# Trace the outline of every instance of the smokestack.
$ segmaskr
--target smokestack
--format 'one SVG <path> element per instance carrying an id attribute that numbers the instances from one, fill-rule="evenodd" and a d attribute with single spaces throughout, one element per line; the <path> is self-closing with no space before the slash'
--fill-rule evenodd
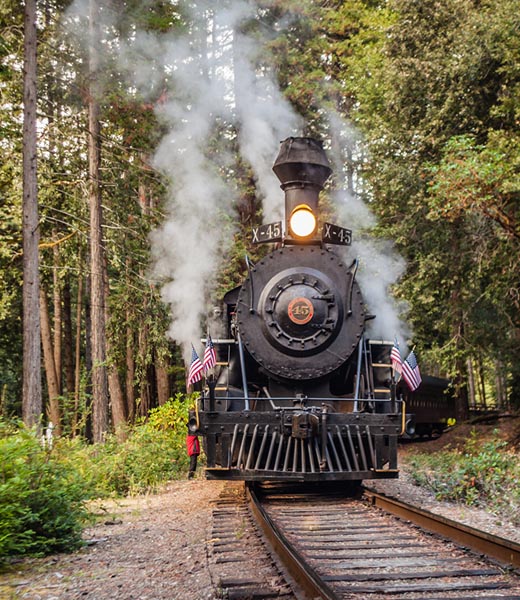
<path id="1" fill-rule="evenodd" d="M 294 208 L 305 203 L 317 217 L 318 209 L 319 192 L 332 172 L 321 141 L 310 138 L 302 138 L 290 137 L 281 142 L 280 151 L 273 166 L 273 170 L 281 183 L 281 187 L 285 194 L 285 208 L 286 232 L 290 232 L 288 220 Z"/>

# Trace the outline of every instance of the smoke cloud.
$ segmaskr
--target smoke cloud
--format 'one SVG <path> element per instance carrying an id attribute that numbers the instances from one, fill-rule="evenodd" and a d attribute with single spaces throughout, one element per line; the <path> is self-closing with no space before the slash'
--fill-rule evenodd
<path id="1" fill-rule="evenodd" d="M 275 75 L 257 67 L 262 41 L 245 34 L 244 23 L 256 15 L 256 3 L 243 0 L 224 2 L 202 0 L 195 2 L 177 2 L 184 15 L 190 14 L 191 24 L 179 33 L 154 34 L 137 30 L 119 49 L 120 67 L 140 95 L 146 98 L 161 98 L 155 109 L 167 131 L 155 153 L 153 163 L 170 181 L 164 224 L 152 236 L 153 274 L 162 281 L 162 299 L 169 305 L 171 317 L 169 336 L 182 346 L 186 361 L 190 359 L 191 348 L 202 336 L 201 326 L 209 311 L 208 302 L 218 269 L 233 233 L 228 225 L 237 197 L 229 167 L 232 163 L 232 149 L 237 145 L 243 158 L 250 164 L 256 178 L 257 191 L 262 198 L 265 222 L 282 219 L 284 205 L 283 196 L 272 168 L 281 140 L 301 134 L 304 124 L 285 99 L 278 87 Z M 397 332 L 402 340 L 408 333 L 388 293 L 388 288 L 404 271 L 404 263 L 387 243 L 358 234 L 374 223 L 374 217 L 356 195 L 339 192 L 334 195 L 338 210 L 338 223 L 354 230 L 354 242 L 349 252 L 360 259 L 358 278 L 369 307 L 378 317 L 373 323 L 373 335 L 392 339 Z M 329 113 L 332 146 L 328 153 L 340 184 L 345 182 L 345 155 L 356 145 L 358 135 L 335 114 Z M 101 10 L 107 28 L 117 16 L 112 10 Z M 75 2 L 73 10 L 78 15 L 87 15 L 85 3 Z M 238 137 L 232 139 L 229 124 Z"/>
<path id="2" fill-rule="evenodd" d="M 225 215 L 231 215 L 236 197 L 233 182 L 226 177 L 225 165 L 231 162 L 230 152 L 233 141 L 230 137 L 215 138 L 221 124 L 233 124 L 238 132 L 238 146 L 241 154 L 252 167 L 260 193 L 263 197 L 265 218 L 280 218 L 283 204 L 278 182 L 271 169 L 280 141 L 289 135 L 297 135 L 301 123 L 281 94 L 270 74 L 259 75 L 255 67 L 258 45 L 238 31 L 244 22 L 254 16 L 255 6 L 247 1 L 228 2 L 224 9 L 217 2 L 198 2 L 192 13 L 193 24 L 188 34 L 159 38 L 140 33 L 122 54 L 127 72 L 134 68 L 134 81 L 142 94 L 167 84 L 166 99 L 157 110 L 168 131 L 155 153 L 154 163 L 171 181 L 167 206 L 167 218 L 164 225 L 151 236 L 155 275 L 165 282 L 162 288 L 162 299 L 170 306 L 171 320 L 169 335 L 183 347 L 185 359 L 189 360 L 191 344 L 201 338 L 201 325 L 209 310 L 207 302 L 222 258 L 233 232 L 223 225 Z M 166 81 L 151 80 L 148 58 L 153 57 L 156 64 L 158 56 L 163 58 L 162 72 L 169 75 Z"/>
<path id="3" fill-rule="evenodd" d="M 376 224 L 376 218 L 366 203 L 349 189 L 361 183 L 349 180 L 352 176 L 346 170 L 351 161 L 356 159 L 356 149 L 362 140 L 358 132 L 338 114 L 328 111 L 328 118 L 332 131 L 331 141 L 332 150 L 329 155 L 337 182 L 332 198 L 338 217 L 338 223 L 353 231 L 352 245 L 343 252 L 349 261 L 358 259 L 357 279 L 369 311 L 377 317 L 367 323 L 367 333 L 370 338 L 391 341 L 397 338 L 403 350 L 407 347 L 407 341 L 411 336 L 411 330 L 402 316 L 407 313 L 408 308 L 405 302 L 398 303 L 390 292 L 391 288 L 405 272 L 406 264 L 390 240 L 374 238 L 370 231 Z"/>

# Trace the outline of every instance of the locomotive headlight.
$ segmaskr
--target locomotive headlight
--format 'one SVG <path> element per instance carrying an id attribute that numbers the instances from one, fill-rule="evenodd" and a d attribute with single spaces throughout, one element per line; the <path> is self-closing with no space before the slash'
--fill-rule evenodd
<path id="1" fill-rule="evenodd" d="M 316 230 L 316 218 L 309 206 L 303 204 L 298 206 L 292 211 L 289 222 L 291 233 L 300 238 L 307 238 Z"/>

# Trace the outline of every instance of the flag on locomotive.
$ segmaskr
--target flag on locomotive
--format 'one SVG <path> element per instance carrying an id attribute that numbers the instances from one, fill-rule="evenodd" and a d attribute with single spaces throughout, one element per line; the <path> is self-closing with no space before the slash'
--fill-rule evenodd
<path id="1" fill-rule="evenodd" d="M 187 382 L 187 386 L 202 380 L 204 374 L 216 366 L 216 352 L 211 337 L 208 332 L 205 349 L 202 362 L 200 359 L 192 343 L 192 347 L 191 361 L 188 373 Z M 190 459 L 188 478 L 193 478 L 196 470 L 198 457 L 200 454 L 200 445 L 198 437 L 188 430 L 186 441 L 187 452 Z"/>
<path id="2" fill-rule="evenodd" d="M 399 345 L 396 337 L 391 352 L 391 361 L 392 367 L 394 371 L 401 374 L 402 372 L 402 360 Z"/>
<path id="3" fill-rule="evenodd" d="M 413 350 L 410 353 L 404 362 L 402 360 L 398 342 L 396 337 L 391 352 L 391 362 L 393 370 L 401 375 L 411 391 L 414 391 L 418 388 L 422 381 L 417 359 Z"/>
<path id="4" fill-rule="evenodd" d="M 189 369 L 187 381 L 188 386 L 201 380 L 203 376 L 203 372 L 204 368 L 202 363 L 192 344 L 192 350 L 191 363 Z"/>
<path id="5" fill-rule="evenodd" d="M 216 366 L 216 353 L 211 337 L 208 332 L 208 334 L 203 359 L 203 368 L 205 372 L 206 372 Z"/>
<path id="6" fill-rule="evenodd" d="M 402 373 L 403 377 L 410 389 L 412 391 L 416 390 L 419 386 L 422 380 L 419 368 L 415 354 L 412 350 L 402 365 Z"/>

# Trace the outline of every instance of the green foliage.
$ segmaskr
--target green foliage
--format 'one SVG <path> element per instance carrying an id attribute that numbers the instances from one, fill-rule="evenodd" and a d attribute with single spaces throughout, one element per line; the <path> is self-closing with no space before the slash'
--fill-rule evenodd
<path id="1" fill-rule="evenodd" d="M 440 163 L 431 167 L 433 178 L 430 189 L 432 208 L 428 216 L 432 221 L 441 218 L 453 221 L 468 211 L 491 220 L 500 229 L 500 233 L 520 238 L 520 226 L 515 216 L 516 195 L 520 187 L 520 139 L 515 135 L 496 134 L 490 135 L 487 146 L 477 144 L 474 135 L 456 136 L 450 139 L 446 145 Z"/>
<path id="2" fill-rule="evenodd" d="M 437 499 L 483 508 L 511 521 L 515 525 L 520 525 L 520 465 L 516 454 L 506 449 L 507 444 L 497 438 L 482 443 L 474 431 L 462 451 L 454 450 L 429 454 L 418 454 L 412 457 L 410 463 L 412 480 L 418 485 L 425 487 L 435 493 Z"/>
<path id="3" fill-rule="evenodd" d="M 440 224 L 463 232 L 465 243 L 458 246 L 461 250 L 459 265 L 463 267 L 459 282 L 465 272 L 469 273 L 458 299 L 465 309 L 465 340 L 467 348 L 475 354 L 489 352 L 490 358 L 503 360 L 513 374 L 518 371 L 518 343 L 515 335 L 511 335 L 511 324 L 518 326 L 518 251 L 520 240 L 519 210 L 518 205 L 520 146 L 518 136 L 508 132 L 490 132 L 487 144 L 478 144 L 474 135 L 452 136 L 443 149 L 440 161 L 429 167 L 431 177 L 429 185 L 428 204 L 430 210 L 427 217 L 436 227 Z M 447 285 L 454 286 L 453 280 Z"/>
<path id="4" fill-rule="evenodd" d="M 408 270 L 396 288 L 396 294 L 410 304 L 411 325 L 422 354 L 455 377 L 463 390 L 467 359 L 478 356 L 506 364 L 513 381 L 518 371 L 518 268 L 518 139 L 517 129 L 520 44 L 515 33 L 520 20 L 512 2 L 487 1 L 476 5 L 468 0 L 407 1 L 348 3 L 336 11 L 335 27 L 338 32 L 345 26 L 349 34 L 335 42 L 346 87 L 356 99 L 351 116 L 365 135 L 367 158 L 363 166 L 364 195 L 378 216 L 380 233 L 391 236 L 408 263 Z M 353 8 L 358 12 L 357 29 L 350 15 Z M 459 408 L 464 409 L 464 394 Z"/>
<path id="5" fill-rule="evenodd" d="M 68 551 L 80 546 L 82 527 L 87 514 L 85 502 L 90 497 L 90 492 L 84 480 L 59 448 L 44 449 L 33 432 L 22 427 L 10 426 L 0 420 L 0 563 L 9 555 L 20 554 L 45 554 L 58 551 Z"/>
<path id="6" fill-rule="evenodd" d="M 32 431 L 0 419 L 0 562 L 10 555 L 23 554 L 47 554 L 52 552 L 72 550 L 81 544 L 81 532 L 88 515 L 86 500 L 95 498 L 116 497 L 153 491 L 167 481 L 184 475 L 189 464 L 185 443 L 189 410 L 195 398 L 179 394 L 162 406 L 150 411 L 149 419 L 134 426 L 129 432 L 126 440 L 122 443 L 114 436 L 109 436 L 104 444 L 88 445 L 81 439 L 55 439 L 52 449 L 45 449 Z"/>
<path id="7" fill-rule="evenodd" d="M 144 425 L 135 429 L 127 440 L 121 444 L 115 436 L 109 436 L 104 444 L 96 446 L 90 450 L 90 458 L 93 470 L 91 474 L 97 495 L 101 497 L 116 496 L 124 496 L 128 494 L 135 494 L 153 490 L 163 482 L 174 477 L 176 472 L 172 450 L 173 440 L 173 434 L 169 431 L 156 431 Z"/>
<path id="8" fill-rule="evenodd" d="M 188 414 L 191 398 L 178 393 L 177 396 L 162 406 L 151 410 L 148 419 L 138 424 L 131 429 L 125 442 L 119 442 L 116 436 L 108 436 L 105 443 L 79 449 L 84 461 L 89 462 L 88 470 L 85 474 L 90 480 L 93 489 L 98 497 L 120 496 L 150 492 L 155 490 L 167 481 L 182 476 L 187 469 L 189 461 L 186 451 L 185 440 L 187 429 Z"/>
<path id="9" fill-rule="evenodd" d="M 178 393 L 175 398 L 170 400 L 163 406 L 150 410 L 148 418 L 148 425 L 153 429 L 159 431 L 166 429 L 171 429 L 177 435 L 185 436 L 188 420 L 189 410 L 195 401 L 197 394 L 185 395 Z"/>

